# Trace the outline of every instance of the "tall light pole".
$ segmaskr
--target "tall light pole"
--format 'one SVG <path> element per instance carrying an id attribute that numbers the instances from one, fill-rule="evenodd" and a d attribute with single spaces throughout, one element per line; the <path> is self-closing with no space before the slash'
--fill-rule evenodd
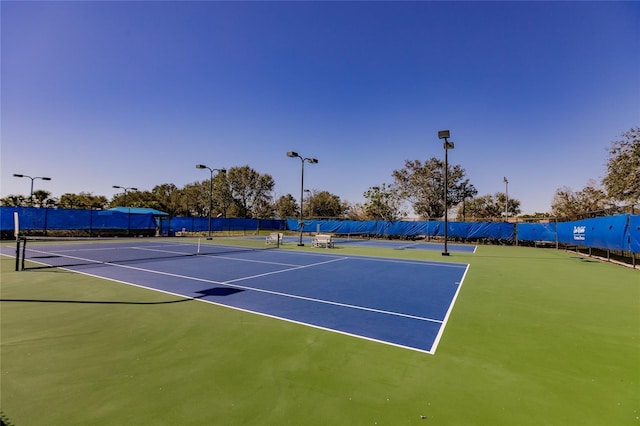
<path id="1" fill-rule="evenodd" d="M 505 193 L 506 197 L 505 208 L 505 219 L 508 223 L 508 203 L 509 199 L 508 196 L 508 183 L 509 183 L 506 177 L 503 177 L 503 180 L 505 184 Z"/>
<path id="2" fill-rule="evenodd" d="M 49 181 L 52 179 L 49 177 L 32 177 L 27 175 L 19 174 L 13 174 L 14 177 L 23 178 L 28 178 L 31 180 L 30 193 L 30 204 L 33 205 L 34 180 L 41 179 L 39 180 Z"/>
<path id="3" fill-rule="evenodd" d="M 296 158 L 300 158 L 302 166 L 301 171 L 300 211 L 299 216 L 299 227 L 300 233 L 298 246 L 305 246 L 302 242 L 303 226 L 303 208 L 304 186 L 304 165 L 305 161 L 311 164 L 317 164 L 318 160 L 314 158 L 306 158 L 293 151 L 286 152 L 288 157 Z"/>
<path id="4" fill-rule="evenodd" d="M 113 185 L 113 188 L 120 189 L 122 189 L 124 193 L 124 207 L 128 207 L 127 204 L 126 199 L 128 190 L 129 191 L 138 191 L 138 188 L 132 187 L 125 187 L 121 186 Z M 131 235 L 130 234 L 130 223 L 131 215 L 130 208 L 127 215 L 128 221 L 127 236 Z"/>
<path id="5" fill-rule="evenodd" d="M 138 191 L 138 188 L 132 187 L 125 187 L 121 186 L 113 185 L 113 188 L 120 189 L 122 189 L 124 193 L 124 207 L 127 207 L 127 203 L 126 199 L 128 191 Z"/>
<path id="6" fill-rule="evenodd" d="M 443 145 L 445 153 L 444 172 L 444 250 L 442 253 L 443 256 L 449 256 L 449 253 L 447 249 L 448 225 L 448 206 L 447 202 L 448 184 L 448 150 L 454 148 L 454 143 L 447 140 L 450 136 L 450 130 L 443 130 L 438 132 L 439 139 L 444 139 L 444 143 Z"/>
<path id="7" fill-rule="evenodd" d="M 222 173 L 226 173 L 226 169 L 219 169 L 211 168 L 205 165 L 201 164 L 197 164 L 195 167 L 198 169 L 208 169 L 210 172 L 210 185 L 209 200 L 208 223 L 208 239 L 212 239 L 212 220 L 211 216 L 213 203 L 213 175 L 214 171 L 218 171 Z"/>

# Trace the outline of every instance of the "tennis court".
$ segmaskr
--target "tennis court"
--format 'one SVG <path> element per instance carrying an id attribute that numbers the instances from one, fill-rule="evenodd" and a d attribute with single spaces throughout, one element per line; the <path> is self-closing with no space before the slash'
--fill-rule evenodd
<path id="1" fill-rule="evenodd" d="M 25 254 L 28 261 L 37 262 L 38 267 L 60 266 L 82 273 L 198 300 L 401 347 L 434 354 L 469 265 L 347 255 L 319 250 L 311 252 L 257 249 L 250 247 L 179 241 L 169 239 L 62 243 L 27 244 Z"/>
<path id="2" fill-rule="evenodd" d="M 389 248 L 399 250 L 423 250 L 444 251 L 444 246 L 442 242 L 423 241 L 376 239 L 349 236 L 341 237 L 339 236 L 334 238 L 335 243 L 338 247 L 343 245 L 369 247 L 372 248 Z M 477 246 L 468 244 L 462 244 L 448 243 L 447 250 L 452 252 L 467 253 L 475 253 Z M 286 236 L 284 240 L 289 243 L 294 243 L 299 240 L 296 237 Z M 314 237 L 303 237 L 303 243 L 308 244 L 312 244 Z"/>

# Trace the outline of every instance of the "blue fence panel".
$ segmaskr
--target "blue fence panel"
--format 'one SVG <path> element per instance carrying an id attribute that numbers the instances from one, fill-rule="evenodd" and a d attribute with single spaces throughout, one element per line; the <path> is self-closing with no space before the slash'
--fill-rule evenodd
<path id="1" fill-rule="evenodd" d="M 620 215 L 616 216 L 587 219 L 578 221 L 557 223 L 558 241 L 562 243 L 566 244 L 607 249 L 624 250 L 629 250 L 628 233 L 628 215 Z"/>
<path id="2" fill-rule="evenodd" d="M 31 230 L 42 230 L 46 229 L 46 209 L 27 207 L 0 207 L 2 224 L 1 225 L 3 231 L 14 230 L 14 224 L 13 213 L 18 211 L 19 219 L 19 225 L 20 229 Z"/>
<path id="3" fill-rule="evenodd" d="M 46 226 L 47 230 L 70 230 L 91 229 L 92 225 L 92 210 L 74 209 L 42 209 L 45 210 L 46 220 Z"/>
<path id="4" fill-rule="evenodd" d="M 556 223 L 519 223 L 517 226 L 517 230 L 518 240 L 523 241 L 533 241 L 556 242 Z"/>
<path id="5" fill-rule="evenodd" d="M 519 241 L 535 241 L 558 242 L 564 244 L 615 250 L 622 250 L 640 253 L 640 215 L 620 215 L 569 222 L 551 223 L 524 223 L 514 224 L 502 222 L 448 222 L 447 234 L 453 238 L 514 240 L 516 228 Z M 14 230 L 14 211 L 19 213 L 20 229 L 41 231 L 54 230 L 106 230 L 110 229 L 149 230 L 161 226 L 161 233 L 165 234 L 172 231 L 206 232 L 209 228 L 209 219 L 198 217 L 180 217 L 158 220 L 151 214 L 130 214 L 109 210 L 56 209 L 0 206 L 0 229 L 5 232 Z M 393 221 L 304 220 L 305 232 L 320 232 L 346 234 L 357 233 L 368 233 L 378 235 L 411 236 L 443 236 L 445 224 L 441 221 Z M 298 219 L 281 220 L 234 218 L 211 218 L 212 231 L 248 231 L 286 229 L 298 231 Z"/>
<path id="6" fill-rule="evenodd" d="M 628 231 L 629 233 L 628 237 L 630 249 L 633 253 L 640 253 L 640 215 L 632 215 L 629 219 L 629 226 Z"/>
<path id="7" fill-rule="evenodd" d="M 285 230 L 285 221 L 277 219 L 262 219 L 240 218 L 211 218 L 211 229 L 213 232 L 232 231 L 251 231 L 264 230 Z M 172 217 L 174 218 L 162 221 L 162 226 L 161 233 L 166 234 L 170 232 L 177 232 L 181 231 L 194 232 L 207 232 L 209 229 L 209 218 L 203 217 Z"/>
<path id="8" fill-rule="evenodd" d="M 414 221 L 416 222 L 408 221 L 396 221 L 392 222 L 386 222 L 387 224 L 383 230 L 382 235 L 405 236 L 430 235 L 429 227 L 438 228 L 434 225 L 438 222 Z M 431 233 L 431 235 L 436 235 L 438 229 L 434 229 Z"/>
<path id="9" fill-rule="evenodd" d="M 19 208 L 15 207 L 2 207 L 0 210 L 0 231 L 12 231 L 15 229 L 14 216 L 14 212 L 19 212 Z"/>

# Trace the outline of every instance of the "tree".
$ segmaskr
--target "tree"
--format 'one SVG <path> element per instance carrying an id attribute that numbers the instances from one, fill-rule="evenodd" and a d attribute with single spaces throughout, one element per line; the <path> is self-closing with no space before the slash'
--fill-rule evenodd
<path id="1" fill-rule="evenodd" d="M 356 220 L 360 221 L 369 220 L 370 218 L 367 213 L 364 205 L 360 203 L 354 203 L 346 202 L 344 204 L 345 210 L 342 215 L 349 220 Z"/>
<path id="2" fill-rule="evenodd" d="M 51 198 L 51 192 L 44 190 L 35 190 L 31 201 L 33 206 L 44 207 L 52 207 L 56 205 L 56 200 Z"/>
<path id="3" fill-rule="evenodd" d="M 17 207 L 26 205 L 28 201 L 24 196 L 20 195 L 10 195 L 0 200 L 0 201 L 3 206 L 8 206 Z"/>
<path id="4" fill-rule="evenodd" d="M 185 215 L 187 212 L 187 204 L 184 196 L 182 190 L 178 189 L 175 184 L 167 184 L 156 185 L 151 191 L 155 200 L 155 206 L 152 208 L 168 213 L 171 217 L 176 216 Z"/>
<path id="5" fill-rule="evenodd" d="M 474 198 L 464 202 L 464 208 L 466 217 L 471 217 L 475 219 L 485 219 L 492 220 L 499 217 L 504 217 L 505 207 L 505 203 L 507 200 L 506 194 L 500 192 L 493 195 L 489 194 Z M 521 212 L 520 207 L 520 201 L 513 198 L 509 198 L 507 211 L 510 216 L 516 216 Z M 463 213 L 463 209 L 459 207 L 457 215 L 458 220 L 464 220 Z"/>
<path id="6" fill-rule="evenodd" d="M 63 194 L 60 198 L 58 206 L 62 208 L 76 209 L 104 209 L 108 204 L 108 199 L 104 196 L 96 196 L 90 193 L 82 192 L 78 194 L 68 193 Z"/>
<path id="7" fill-rule="evenodd" d="M 478 191 L 474 186 L 470 184 L 468 179 L 461 183 L 460 187 L 460 191 L 458 195 L 462 200 L 462 204 L 460 209 L 458 209 L 458 220 L 466 220 L 466 209 L 467 199 L 471 199 L 476 196 Z"/>
<path id="8" fill-rule="evenodd" d="M 323 218 L 340 218 L 345 210 L 345 207 L 338 196 L 325 191 L 321 191 L 319 192 L 315 192 L 307 198 L 307 202 L 304 206 L 304 217 Z"/>
<path id="9" fill-rule="evenodd" d="M 444 217 L 444 185 L 443 162 L 434 157 L 422 164 L 420 160 L 406 160 L 404 169 L 394 170 L 392 174 L 394 178 L 401 197 L 411 202 L 415 212 L 423 218 Z M 448 189 L 448 207 L 457 204 L 462 200 L 462 194 L 471 191 L 473 187 L 464 179 L 466 171 L 458 165 L 449 164 L 447 181 Z"/>
<path id="10" fill-rule="evenodd" d="M 253 217 L 260 213 L 265 203 L 269 203 L 273 200 L 271 193 L 275 185 L 273 178 L 268 174 L 261 174 L 251 168 L 247 165 L 240 167 L 233 167 L 228 170 L 227 175 L 231 196 L 235 205 L 235 209 L 238 217 Z"/>
<path id="11" fill-rule="evenodd" d="M 370 187 L 363 195 L 367 200 L 363 207 L 367 218 L 371 220 L 376 220 L 395 221 L 407 216 L 407 212 L 402 209 L 402 200 L 400 196 L 400 191 L 395 187 L 384 183 L 380 186 Z"/>
<path id="12" fill-rule="evenodd" d="M 283 219 L 288 218 L 297 218 L 299 215 L 299 209 L 295 199 L 291 194 L 289 194 L 280 197 L 275 204 L 275 212 L 278 217 Z"/>
<path id="13" fill-rule="evenodd" d="M 605 191 L 597 187 L 595 181 L 591 180 L 583 190 L 576 192 L 567 187 L 563 187 L 556 190 L 551 206 L 552 214 L 557 217 L 567 218 L 583 216 L 604 210 L 609 202 Z"/>
<path id="14" fill-rule="evenodd" d="M 614 200 L 635 204 L 640 201 L 640 128 L 632 128 L 622 135 L 623 139 L 612 142 L 609 151 L 609 158 L 607 162 L 607 173 L 602 182 L 606 190 L 609 197 Z"/>

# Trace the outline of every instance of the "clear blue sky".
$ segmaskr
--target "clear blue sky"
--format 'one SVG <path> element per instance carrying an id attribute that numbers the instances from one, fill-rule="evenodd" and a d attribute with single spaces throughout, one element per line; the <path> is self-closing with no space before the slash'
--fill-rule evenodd
<path id="1" fill-rule="evenodd" d="M 624 132 L 640 124 L 640 2 L 79 2 L 1 2 L 1 196 L 29 193 L 29 180 L 12 177 L 12 173 L 52 177 L 50 182 L 36 181 L 34 189 L 45 189 L 57 197 L 67 192 L 114 196 L 114 184 L 148 190 L 157 184 L 173 183 L 179 186 L 209 178 L 208 172 L 194 168 L 200 162 L 216 169 L 247 165 L 275 178 L 275 198 L 288 194 L 300 197 L 300 161 L 285 156 L 290 149 L 319 160 L 319 164 L 305 166 L 305 189 L 326 190 L 349 202 L 361 202 L 368 187 L 392 182 L 392 170 L 404 167 L 404 161 L 444 156 L 436 131 L 449 128 L 456 146 L 449 154 L 450 163 L 462 166 L 481 195 L 504 192 L 503 175 L 509 179 L 509 196 L 521 200 L 523 213 L 547 212 L 556 189 L 566 186 L 579 191 L 592 179 L 599 181 L 606 173 L 607 147 Z"/>

